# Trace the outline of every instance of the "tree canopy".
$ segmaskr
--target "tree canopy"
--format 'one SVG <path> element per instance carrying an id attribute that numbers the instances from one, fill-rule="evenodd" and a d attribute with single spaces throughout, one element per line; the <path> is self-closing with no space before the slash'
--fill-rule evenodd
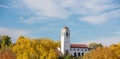
<path id="1" fill-rule="evenodd" d="M 2 48 L 6 47 L 11 46 L 12 42 L 11 41 L 11 37 L 4 35 L 2 36 L 0 36 L 0 48 Z"/>
<path id="2" fill-rule="evenodd" d="M 86 53 L 83 57 L 83 59 L 120 59 L 120 43 L 116 44 L 113 44 L 109 47 L 98 47 L 97 49 L 93 50 L 92 50 L 88 53 Z"/>
<path id="3" fill-rule="evenodd" d="M 4 36 L 0 36 L 0 59 L 74 59 L 72 58 L 77 59 L 120 59 L 120 43 L 116 44 L 112 44 L 112 45 L 108 47 L 104 47 L 102 44 L 98 43 L 91 43 L 90 42 L 89 47 L 93 49 L 87 53 L 86 53 L 82 56 L 78 57 L 74 57 L 68 54 L 67 56 L 59 57 L 59 55 L 57 49 L 59 46 L 60 48 L 60 41 L 55 41 L 48 38 L 43 38 L 35 39 L 37 38 L 31 39 L 27 37 L 21 36 L 20 36 L 14 44 L 11 42 L 11 38 L 8 36 L 2 35 Z"/>
<path id="4" fill-rule="evenodd" d="M 90 43 L 89 46 L 89 48 L 93 49 L 97 49 L 98 47 L 102 47 L 104 46 L 100 43 Z"/>
<path id="5" fill-rule="evenodd" d="M 58 55 L 57 50 L 58 43 L 52 40 L 46 38 L 36 39 L 32 39 L 21 36 L 22 37 L 19 37 L 14 47 L 13 48 L 13 52 L 17 55 L 17 59 L 58 59 Z"/>

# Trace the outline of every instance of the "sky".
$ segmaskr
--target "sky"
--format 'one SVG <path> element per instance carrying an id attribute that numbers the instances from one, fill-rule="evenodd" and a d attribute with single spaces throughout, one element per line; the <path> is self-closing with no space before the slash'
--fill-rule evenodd
<path id="1" fill-rule="evenodd" d="M 97 43 L 101 43 L 105 46 L 108 46 L 112 44 L 119 43 L 120 41 L 120 0 L 0 0 L 0 35 L 7 35 L 11 37 L 12 41 L 12 42 L 16 42 L 19 36 L 23 36 L 31 38 L 49 38 L 56 41 L 61 39 L 61 29 L 65 26 L 69 27 L 71 34 L 71 43 L 78 43 L 87 44 L 95 42 Z"/>

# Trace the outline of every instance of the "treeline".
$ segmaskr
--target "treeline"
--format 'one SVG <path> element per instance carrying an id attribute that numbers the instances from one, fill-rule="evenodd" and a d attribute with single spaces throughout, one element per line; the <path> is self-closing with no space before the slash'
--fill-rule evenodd
<path id="1" fill-rule="evenodd" d="M 120 59 L 120 43 L 116 44 L 112 44 L 111 46 L 107 47 L 99 47 L 90 51 L 90 52 L 85 54 L 82 58 L 83 59 Z"/>
<path id="2" fill-rule="evenodd" d="M 0 50 L 0 59 L 58 59 L 59 57 L 58 52 L 56 48 L 58 48 L 60 46 L 60 42 L 58 41 L 54 41 L 50 39 L 46 38 L 35 39 L 31 39 L 23 36 L 21 36 L 17 39 L 16 43 L 12 44 L 14 43 L 11 43 L 11 40 L 9 36 L 0 36 L 0 47 L 1 45 Z"/>
<path id="3" fill-rule="evenodd" d="M 0 37 L 0 59 L 120 59 L 120 43 L 116 44 L 112 44 L 112 45 L 108 47 L 104 47 L 102 44 L 94 43 L 89 44 L 89 48 L 91 48 L 91 51 L 90 51 L 86 53 L 82 56 L 78 57 L 74 57 L 70 55 L 65 56 L 61 57 L 60 58 L 59 53 L 57 49 L 59 46 L 60 48 L 60 41 L 54 41 L 50 39 L 46 38 L 35 39 L 31 39 L 23 36 L 20 36 L 15 43 L 13 43 L 11 42 L 11 38 L 8 36 L 3 36 L 5 35 L 1 36 Z"/>

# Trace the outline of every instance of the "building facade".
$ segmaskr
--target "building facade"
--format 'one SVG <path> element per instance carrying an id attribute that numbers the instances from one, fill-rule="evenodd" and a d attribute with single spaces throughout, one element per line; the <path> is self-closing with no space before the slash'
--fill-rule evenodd
<path id="1" fill-rule="evenodd" d="M 88 49 L 87 45 L 83 44 L 71 44 L 70 41 L 70 32 L 69 28 L 65 26 L 62 30 L 61 33 L 61 53 L 64 55 L 71 54 L 73 56 L 81 56 L 85 53 L 89 51 L 89 47 Z"/>

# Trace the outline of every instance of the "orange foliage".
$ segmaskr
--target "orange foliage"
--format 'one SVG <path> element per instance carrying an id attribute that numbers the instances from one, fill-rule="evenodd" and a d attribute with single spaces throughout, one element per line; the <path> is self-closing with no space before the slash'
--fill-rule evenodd
<path id="1" fill-rule="evenodd" d="M 11 50 L 4 50 L 6 51 L 1 51 L 0 54 L 0 59 L 16 59 L 15 53 L 14 55 Z"/>

